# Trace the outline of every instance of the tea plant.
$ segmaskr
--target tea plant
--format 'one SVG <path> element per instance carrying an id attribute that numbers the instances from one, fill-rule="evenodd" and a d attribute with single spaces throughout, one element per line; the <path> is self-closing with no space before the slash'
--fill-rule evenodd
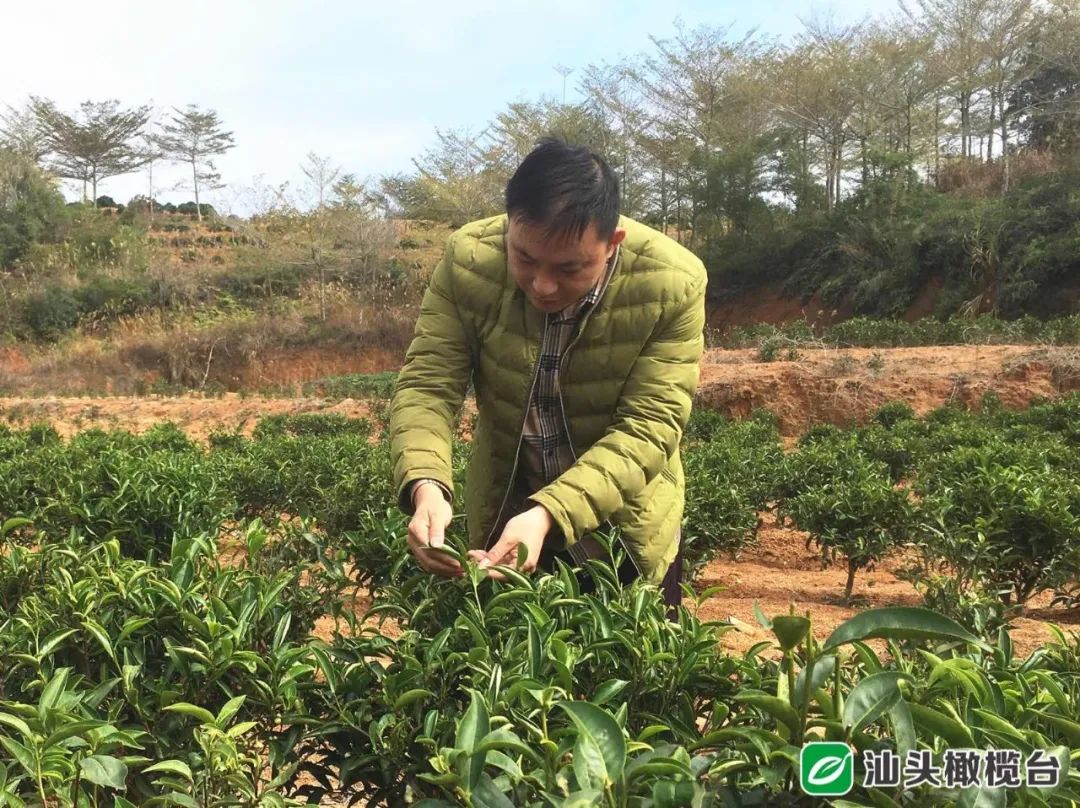
<path id="1" fill-rule="evenodd" d="M 968 570 L 994 589 L 1005 589 L 1016 603 L 1022 604 L 1039 590 L 1060 586 L 1080 578 L 1080 482 L 1048 465 L 1041 454 L 994 443 L 980 449 L 958 449 L 923 466 L 916 487 L 936 528 L 925 542 L 927 549 L 954 568 Z M 1013 455 L 1003 464 L 1002 453 Z"/>
<path id="2" fill-rule="evenodd" d="M 844 458 L 842 466 L 836 465 L 830 478 L 815 484 L 805 483 L 799 493 L 784 500 L 777 511 L 793 521 L 796 526 L 809 532 L 809 540 L 820 547 L 823 561 L 834 562 L 841 555 L 848 567 L 843 600 L 850 603 L 856 573 L 861 569 L 871 567 L 887 553 L 909 541 L 916 524 L 917 510 L 905 490 L 895 488 L 886 468 L 857 454 Z"/>

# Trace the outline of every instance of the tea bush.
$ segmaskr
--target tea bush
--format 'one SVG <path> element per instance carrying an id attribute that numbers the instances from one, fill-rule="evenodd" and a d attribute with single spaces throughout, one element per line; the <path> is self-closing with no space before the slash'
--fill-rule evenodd
<path id="1" fill-rule="evenodd" d="M 1053 791 L 1022 784 L 1008 793 L 1015 805 L 1070 806 L 1080 799 L 1080 640 L 1062 632 L 1025 660 L 1014 656 L 1003 602 L 993 600 L 994 586 L 1022 594 L 1076 578 L 1077 492 L 1070 402 L 1053 402 L 1024 413 L 939 411 L 922 420 L 894 406 L 864 428 L 817 427 L 786 457 L 768 413 L 738 423 L 696 414 L 682 446 L 690 487 L 684 532 L 691 564 L 751 542 L 759 511 L 773 507 L 809 531 L 826 556 L 842 556 L 857 570 L 913 536 L 926 564 L 916 579 L 928 598 L 961 621 L 925 609 L 900 607 L 861 611 L 823 640 L 801 614 L 759 616 L 772 637 L 737 655 L 720 646 L 731 625 L 702 622 L 692 597 L 671 620 L 652 585 L 621 586 L 610 563 L 591 561 L 586 572 L 525 576 L 506 568 L 507 582 L 494 582 L 464 557 L 463 525 L 454 520 L 445 550 L 467 566 L 463 579 L 434 580 L 411 561 L 390 477 L 388 448 L 372 439 L 364 422 L 325 416 L 282 417 L 261 422 L 252 437 L 218 432 L 207 450 L 168 424 L 139 435 L 91 430 L 65 441 L 52 427 L 0 431 L 0 765 L 0 805 L 85 807 L 92 805 L 271 806 L 313 804 L 326 798 L 390 805 L 550 806 L 555 805 L 721 806 L 810 804 L 797 786 L 799 752 L 809 740 L 836 740 L 853 746 L 860 776 L 867 752 L 915 753 L 942 767 L 947 748 L 1042 750 L 1063 777 Z M 1004 792 L 857 786 L 837 806 L 1004 806 Z M 457 487 L 469 447 L 454 444 Z M 588 574 L 596 590 L 585 594 L 579 576 Z"/>

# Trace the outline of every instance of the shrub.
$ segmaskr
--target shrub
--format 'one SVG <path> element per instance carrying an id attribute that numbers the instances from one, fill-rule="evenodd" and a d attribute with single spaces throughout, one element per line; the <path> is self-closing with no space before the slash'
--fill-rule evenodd
<path id="1" fill-rule="evenodd" d="M 961 447 L 923 464 L 915 485 L 935 529 L 924 542 L 925 552 L 974 578 L 991 591 L 1008 590 L 1010 599 L 1023 605 L 1034 593 L 1080 579 L 1080 484 L 1075 477 L 1047 464 L 1041 447 L 1011 445 L 998 440 L 981 447 Z"/>
<path id="2" fill-rule="evenodd" d="M 29 295 L 24 301 L 22 318 L 35 338 L 43 340 L 57 340 L 77 324 L 81 311 L 80 302 L 71 291 L 60 287 L 53 287 Z"/>
<path id="3" fill-rule="evenodd" d="M 843 600 L 850 602 L 856 573 L 859 569 L 871 567 L 889 551 L 907 542 L 915 530 L 917 513 L 905 490 L 896 489 L 884 465 L 857 454 L 835 454 L 832 464 L 823 453 L 821 468 L 831 465 L 831 473 L 811 484 L 805 484 L 799 493 L 781 501 L 780 512 L 791 519 L 798 528 L 809 532 L 811 541 L 820 547 L 823 561 L 835 562 L 838 555 L 844 557 L 848 569 Z M 821 446 L 799 451 L 821 453 Z"/>
<path id="4" fill-rule="evenodd" d="M 775 420 L 760 414 L 749 420 L 727 424 L 719 417 L 698 416 L 683 454 L 687 493 L 686 509 L 682 530 L 684 558 L 691 576 L 721 552 L 738 552 L 754 540 L 759 523 L 758 513 L 773 495 L 783 456 Z"/>

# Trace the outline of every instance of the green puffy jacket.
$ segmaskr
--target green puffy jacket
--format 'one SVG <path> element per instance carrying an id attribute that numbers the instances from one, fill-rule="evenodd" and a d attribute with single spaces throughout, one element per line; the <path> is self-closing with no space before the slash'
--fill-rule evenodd
<path id="1" fill-rule="evenodd" d="M 624 542 L 646 579 L 657 584 L 674 558 L 684 506 L 685 483 L 679 448 L 698 380 L 703 341 L 706 272 L 700 260 L 669 237 L 623 216 L 618 224 L 627 230 L 608 288 L 580 326 L 579 335 L 564 359 L 559 381 L 571 440 L 578 460 L 567 472 L 529 498 L 547 508 L 569 545 L 607 522 L 621 527 Z M 506 214 L 467 224 L 450 237 L 443 258 L 433 272 L 391 404 L 390 432 L 394 480 L 402 509 L 411 514 L 408 483 L 423 476 L 442 481 L 451 491 L 451 432 L 471 378 L 474 384 L 478 414 L 465 482 L 465 512 L 470 545 L 482 549 L 490 544 L 515 471 L 521 433 L 544 326 L 545 315 L 530 304 L 513 279 L 506 263 Z"/>

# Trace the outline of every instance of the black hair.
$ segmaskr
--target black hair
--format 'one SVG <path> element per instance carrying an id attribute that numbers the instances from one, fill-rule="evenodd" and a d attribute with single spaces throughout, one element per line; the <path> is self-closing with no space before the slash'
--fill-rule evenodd
<path id="1" fill-rule="evenodd" d="M 542 226 L 546 236 L 580 239 L 591 223 L 595 223 L 599 236 L 608 240 L 616 229 L 619 217 L 620 199 L 618 179 L 604 158 L 587 147 L 570 144 L 555 138 L 544 138 L 523 160 L 507 184 L 505 198 L 506 210 L 511 219 L 519 217 L 528 223 Z"/>

